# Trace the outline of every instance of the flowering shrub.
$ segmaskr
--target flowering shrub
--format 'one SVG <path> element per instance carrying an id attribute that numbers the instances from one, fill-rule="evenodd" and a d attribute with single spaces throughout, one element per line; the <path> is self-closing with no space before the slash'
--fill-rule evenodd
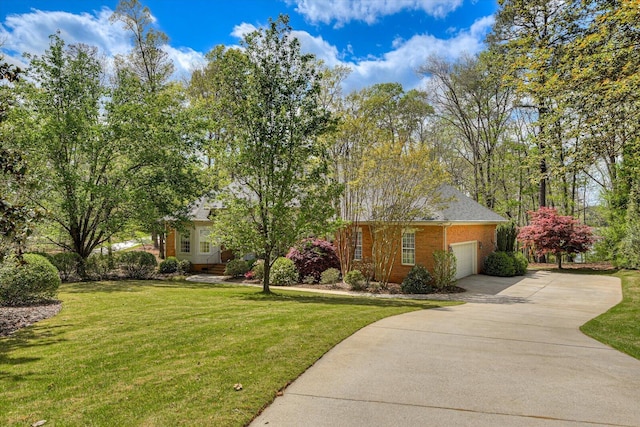
<path id="1" fill-rule="evenodd" d="M 299 273 L 299 282 L 311 275 L 317 283 L 320 279 L 323 272 L 330 268 L 340 269 L 340 262 L 334 246 L 326 240 L 318 239 L 305 239 L 291 249 L 286 257 L 293 261 Z"/>

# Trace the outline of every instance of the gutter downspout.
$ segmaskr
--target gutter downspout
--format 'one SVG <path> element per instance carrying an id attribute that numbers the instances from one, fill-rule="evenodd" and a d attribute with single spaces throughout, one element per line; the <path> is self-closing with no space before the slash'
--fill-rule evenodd
<path id="1" fill-rule="evenodd" d="M 448 251 L 448 247 L 447 230 L 452 224 L 451 222 L 447 223 L 443 223 L 442 225 L 443 229 L 443 251 L 447 252 Z"/>

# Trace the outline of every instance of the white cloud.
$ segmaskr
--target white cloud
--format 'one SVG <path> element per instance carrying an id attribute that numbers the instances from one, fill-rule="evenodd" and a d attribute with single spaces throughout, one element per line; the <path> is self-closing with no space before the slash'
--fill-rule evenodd
<path id="1" fill-rule="evenodd" d="M 493 23 L 493 17 L 489 16 L 477 20 L 468 30 L 458 32 L 454 37 L 447 39 L 440 39 L 428 34 L 416 35 L 405 41 L 397 39 L 393 41 L 393 49 L 379 58 L 369 59 L 345 64 L 352 68 L 352 72 L 343 85 L 346 93 L 352 90 L 383 82 L 400 82 L 406 90 L 421 86 L 423 78 L 416 74 L 416 70 L 423 65 L 429 56 L 436 55 L 451 60 L 458 58 L 465 54 L 475 54 L 484 49 L 483 40 Z"/>
<path id="2" fill-rule="evenodd" d="M 3 49 L 19 54 L 26 52 L 41 55 L 49 45 L 48 37 L 58 31 L 67 44 L 83 43 L 96 46 L 108 56 L 125 53 L 130 47 L 129 37 L 120 25 L 113 25 L 108 21 L 112 11 L 104 8 L 93 15 L 87 13 L 75 14 L 64 12 L 45 12 L 33 9 L 30 13 L 18 15 L 9 15 L 0 27 L 0 36 L 5 42 Z"/>
<path id="3" fill-rule="evenodd" d="M 243 23 L 238 25 L 234 26 L 233 30 L 230 34 L 240 39 L 241 39 L 246 35 L 257 30 L 258 28 L 252 24 L 247 23 Z"/>
<path id="4" fill-rule="evenodd" d="M 375 23 L 379 17 L 395 14 L 403 10 L 421 10 L 432 16 L 441 18 L 461 6 L 463 0 L 286 0 L 290 4 L 295 4 L 297 12 L 303 15 L 311 22 L 329 24 L 334 21 L 338 27 L 352 21 L 363 21 L 369 24 Z"/>
<path id="5" fill-rule="evenodd" d="M 129 53 L 132 45 L 129 34 L 117 23 L 112 24 L 108 21 L 113 11 L 107 8 L 103 8 L 93 14 L 86 13 L 76 14 L 65 12 L 46 12 L 34 9 L 29 13 L 7 16 L 6 20 L 0 26 L 0 38 L 4 43 L 2 49 L 6 54 L 6 59 L 11 61 L 24 68 L 24 62 L 19 58 L 24 52 L 41 56 L 49 45 L 49 36 L 59 31 L 62 38 L 66 44 L 73 44 L 82 43 L 95 46 L 108 58 L 112 58 L 116 55 Z M 194 68 L 204 63 L 204 55 L 189 48 L 176 48 L 169 46 L 162 47 L 174 62 L 175 69 L 174 78 L 180 79 L 189 76 Z"/>
<path id="6" fill-rule="evenodd" d="M 313 54 L 318 58 L 324 61 L 327 66 L 332 67 L 341 64 L 340 56 L 337 48 L 326 41 L 320 36 L 313 36 L 304 31 L 292 31 L 292 35 L 300 41 L 301 50 L 304 52 Z"/>

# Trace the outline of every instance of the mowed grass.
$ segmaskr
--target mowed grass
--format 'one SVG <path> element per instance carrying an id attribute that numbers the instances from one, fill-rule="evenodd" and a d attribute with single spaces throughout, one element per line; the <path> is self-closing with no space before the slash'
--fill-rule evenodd
<path id="1" fill-rule="evenodd" d="M 285 291 L 265 296 L 257 288 L 198 284 L 187 282 L 127 281 L 71 284 L 63 285 L 59 297 L 63 302 L 63 309 L 57 316 L 0 339 L 0 425 L 29 425 L 40 420 L 47 420 L 47 426 L 108 426 L 245 425 L 287 385 L 332 347 L 362 327 L 382 318 L 406 312 L 453 304 L 444 302 L 348 297 Z M 243 391 L 233 390 L 236 383 L 242 383 Z"/>
<path id="2" fill-rule="evenodd" d="M 581 327 L 582 332 L 608 345 L 634 357 L 640 360 L 640 271 L 621 270 L 612 275 L 621 278 L 623 294 L 623 301 L 605 313 L 591 320 Z"/>

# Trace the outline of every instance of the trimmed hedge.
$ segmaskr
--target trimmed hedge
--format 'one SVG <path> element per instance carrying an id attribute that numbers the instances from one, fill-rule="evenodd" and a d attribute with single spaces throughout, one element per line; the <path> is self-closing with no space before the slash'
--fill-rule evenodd
<path id="1" fill-rule="evenodd" d="M 365 277 L 360 270 L 350 270 L 344 277 L 344 282 L 350 286 L 351 290 L 356 291 L 361 291 L 366 289 L 367 282 Z"/>
<path id="2" fill-rule="evenodd" d="M 514 261 L 515 271 L 515 275 L 521 276 L 526 274 L 527 269 L 528 265 L 528 261 L 525 256 L 521 253 L 519 252 L 509 254 L 511 255 Z"/>
<path id="3" fill-rule="evenodd" d="M 278 257 L 271 268 L 269 278 L 270 284 L 278 286 L 289 286 L 298 283 L 299 274 L 292 260 L 284 257 Z M 254 270 L 255 272 L 255 265 Z"/>
<path id="4" fill-rule="evenodd" d="M 235 277 L 239 277 L 244 275 L 250 270 L 248 262 L 241 259 L 233 259 L 228 261 L 225 267 L 224 275 L 229 276 Z"/>
<path id="5" fill-rule="evenodd" d="M 321 274 L 320 283 L 323 284 L 333 284 L 337 283 L 340 279 L 340 272 L 338 269 L 334 268 L 328 268 L 328 269 L 322 272 Z"/>
<path id="6" fill-rule="evenodd" d="M 57 269 L 44 256 L 33 254 L 24 254 L 22 262 L 14 258 L 6 259 L 0 266 L 0 304 L 9 306 L 33 305 L 54 300 L 61 282 Z"/>
<path id="7" fill-rule="evenodd" d="M 127 278 L 136 279 L 147 279 L 152 277 L 155 271 L 157 265 L 157 261 L 154 255 L 148 252 L 140 251 L 130 251 L 121 253 L 118 257 L 118 264 Z"/>
<path id="8" fill-rule="evenodd" d="M 170 256 L 160 262 L 159 267 L 159 272 L 163 274 L 169 274 L 178 272 L 180 269 L 180 261 L 176 257 Z"/>
<path id="9" fill-rule="evenodd" d="M 410 271 L 406 278 L 402 281 L 401 288 L 403 293 L 412 294 L 427 294 L 432 292 L 432 277 L 428 270 L 423 265 L 415 265 Z"/>
<path id="10" fill-rule="evenodd" d="M 484 265 L 484 273 L 487 275 L 502 277 L 510 277 L 515 276 L 516 272 L 515 259 L 506 252 L 498 251 L 490 254 L 486 259 Z"/>

